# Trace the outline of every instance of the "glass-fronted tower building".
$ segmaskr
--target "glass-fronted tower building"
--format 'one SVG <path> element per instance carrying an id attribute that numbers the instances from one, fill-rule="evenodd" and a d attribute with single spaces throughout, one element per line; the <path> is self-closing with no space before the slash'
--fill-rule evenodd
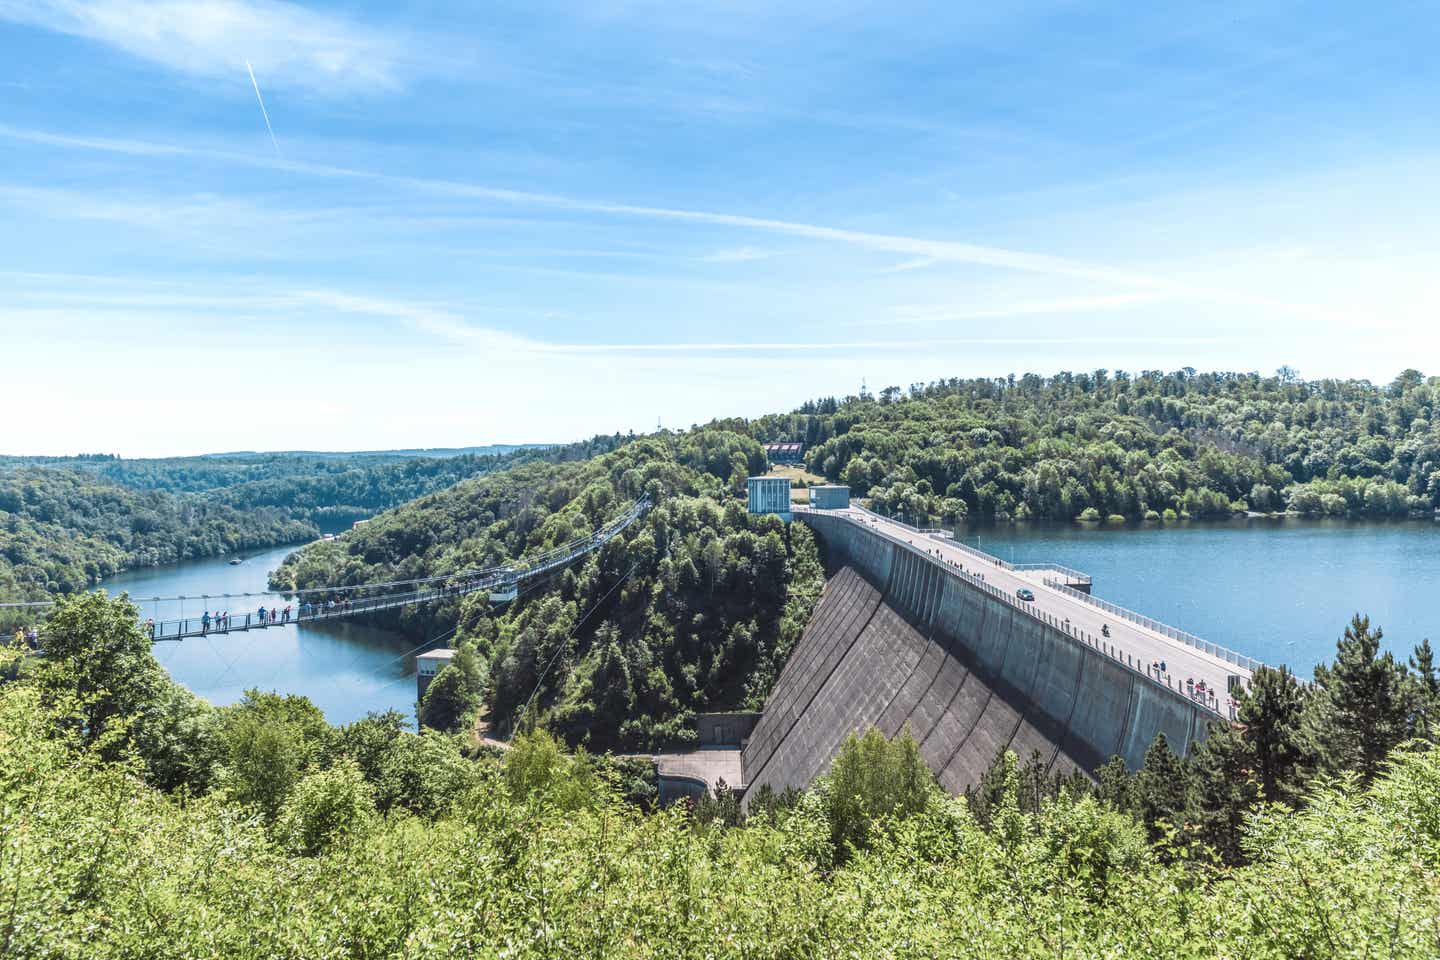
<path id="1" fill-rule="evenodd" d="M 783 477 L 748 477 L 747 482 L 749 512 L 753 514 L 778 514 L 788 522 L 791 518 L 790 495 L 790 479 Z"/>
<path id="2" fill-rule="evenodd" d="M 816 509 L 845 509 L 849 507 L 850 499 L 850 491 L 848 485 L 840 485 L 829 484 L 812 486 L 809 491 L 811 506 Z"/>

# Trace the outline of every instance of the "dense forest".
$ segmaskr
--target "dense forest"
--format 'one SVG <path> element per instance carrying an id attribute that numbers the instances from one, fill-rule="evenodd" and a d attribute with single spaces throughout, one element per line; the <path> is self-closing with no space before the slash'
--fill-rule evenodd
<path id="1" fill-rule="evenodd" d="M 523 558 L 586 535 L 645 493 L 655 507 L 617 541 L 535 589 L 534 595 L 496 612 L 483 594 L 471 594 L 448 606 L 413 612 L 404 624 L 420 636 L 454 627 L 459 657 L 434 680 L 421 710 L 424 721 L 446 730 L 471 724 L 479 713 L 498 729 L 509 730 L 528 703 L 568 740 L 595 748 L 648 749 L 692 741 L 696 710 L 761 705 L 818 597 L 824 574 L 809 530 L 748 514 L 740 497 L 746 476 L 765 469 L 760 444 L 742 433 L 704 429 L 640 439 L 590 461 L 560 464 L 533 463 L 470 480 L 377 517 L 339 540 L 312 545 L 292 556 L 271 576 L 272 587 L 290 589 L 442 575 Z"/>
<path id="2" fill-rule="evenodd" d="M 1091 778 L 1054 779 L 1035 759 L 1004 754 L 965 797 L 946 796 L 908 738 L 852 737 L 827 774 L 806 790 L 756 796 L 745 813 L 730 794 L 660 811 L 649 765 L 565 748 L 645 750 L 686 744 L 698 710 L 762 704 L 817 599 L 824 575 L 808 528 L 747 514 L 740 497 L 745 477 L 766 467 L 759 440 L 804 439 L 811 469 L 848 482 L 886 508 L 954 517 L 1207 516 L 1247 509 L 1381 516 L 1427 515 L 1437 504 L 1436 383 L 1408 373 L 1388 386 L 1181 373 L 956 381 L 808 405 L 796 413 L 638 438 L 601 438 L 566 455 L 522 453 L 439 490 L 439 476 L 384 475 L 392 491 L 438 486 L 338 539 L 298 550 L 272 577 L 280 589 L 445 575 L 542 552 L 595 529 L 644 494 L 655 507 L 619 539 L 503 608 L 476 594 L 398 615 L 401 625 L 460 648 L 421 703 L 422 733 L 391 712 L 335 729 L 307 699 L 253 690 L 233 706 L 214 708 L 167 679 L 127 602 L 87 593 L 63 600 L 44 623 L 45 660 L 0 651 L 0 956 L 153 956 L 1012 956 L 1434 957 L 1440 950 L 1440 682 L 1428 641 L 1403 660 L 1381 650 L 1380 630 L 1357 614 L 1310 685 L 1266 667 L 1238 697 L 1238 724 L 1216 724 L 1188 758 L 1157 737 L 1139 771 L 1112 760 Z M 253 497 L 242 515 L 218 493 L 306 479 L 276 475 L 193 489 L 139 489 L 74 465 L 0 469 L 0 517 L 28 531 L 28 571 L 49 555 L 71 556 L 84 576 L 93 557 L 213 542 L 231 519 L 309 522 Z M 12 589 L 64 589 L 48 577 Z M 477 733 L 509 740 L 506 750 L 484 746 Z"/>
<path id="3" fill-rule="evenodd" d="M 406 452 L 335 454 L 301 452 L 212 455 L 153 459 L 131 459 L 92 455 L 66 458 L 0 457 L 0 476 L 7 467 L 38 467 L 87 473 L 97 479 L 140 490 L 204 494 L 206 501 L 240 509 L 274 508 L 286 511 L 291 517 L 324 526 L 342 526 L 470 477 L 531 460 L 561 461 L 586 458 L 614 448 L 627 439 L 615 434 L 565 445 L 480 448 L 491 452 L 469 452 L 452 455 L 416 455 Z"/>
<path id="4" fill-rule="evenodd" d="M 100 480 L 76 471 L 29 467 L 0 471 L 0 600 L 31 600 L 84 589 L 103 577 L 131 567 L 223 554 L 315 537 L 316 527 L 273 508 L 246 510 L 158 491 L 141 491 Z"/>
<path id="5" fill-rule="evenodd" d="M 423 457 L 391 455 L 258 454 L 139 460 L 94 455 L 69 458 L 0 457 L 0 601 L 37 600 L 86 588 L 106 576 L 135 567 L 228 554 L 317 538 L 323 527 L 339 527 L 458 481 L 515 464 L 536 461 L 559 463 L 586 458 L 619 446 L 626 438 L 617 435 L 549 448 L 525 447 L 494 454 Z M 0 613 L 0 627 L 18 615 Z"/>
<path id="6" fill-rule="evenodd" d="M 1440 505 L 1440 381 L 1410 370 L 1385 387 L 1364 381 L 1302 380 L 1286 369 L 1272 377 L 1231 373 L 1197 373 L 1188 369 L 1171 373 L 1114 371 L 947 381 L 884 389 L 879 395 L 812 401 L 790 414 L 765 416 L 744 426 L 761 441 L 796 440 L 806 443 L 808 468 L 871 498 L 879 509 L 952 521 L 965 517 L 1030 519 L 1218 517 L 1245 511 L 1372 517 L 1431 516 Z"/>
<path id="7" fill-rule="evenodd" d="M 1214 730 L 1198 763 L 1179 761 L 1159 738 L 1139 772 L 1103 771 L 1098 785 L 1050 783 L 1012 754 L 1000 755 L 982 785 L 963 798 L 940 792 L 905 734 L 890 743 L 873 733 L 847 743 L 827 775 L 802 793 L 757 797 L 744 817 L 731 798 L 653 810 L 653 785 L 637 764 L 565 752 L 545 732 L 522 733 L 503 751 L 478 747 L 468 736 L 407 732 L 393 713 L 333 729 L 305 699 L 253 691 L 234 706 L 212 709 L 166 679 L 126 602 L 90 594 L 63 601 L 46 627 L 49 656 L 0 688 L 0 954 L 31 957 L 363 957 L 382 956 L 1018 957 L 1432 958 L 1440 948 L 1440 755 L 1426 746 L 1440 700 L 1433 675 L 1378 654 L 1372 628 L 1357 617 L 1312 689 L 1270 672 L 1242 702 L 1243 724 Z M 13 664 L 0 649 L 0 676 L 14 676 Z"/>

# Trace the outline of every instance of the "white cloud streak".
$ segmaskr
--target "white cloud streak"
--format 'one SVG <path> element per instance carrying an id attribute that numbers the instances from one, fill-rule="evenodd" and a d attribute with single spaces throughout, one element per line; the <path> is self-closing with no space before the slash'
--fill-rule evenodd
<path id="1" fill-rule="evenodd" d="M 260 107 L 267 131 L 277 158 L 280 154 L 273 128 L 250 61 L 247 59 L 245 65 Z"/>
<path id="2" fill-rule="evenodd" d="M 134 154 L 161 154 L 169 152 L 199 159 L 237 164 L 323 178 L 356 180 L 452 197 L 610 217 L 699 224 L 834 243 L 871 251 L 904 255 L 917 262 L 965 264 L 1095 282 L 1150 291 L 1171 299 L 1274 310 L 1298 317 L 1336 321 L 1349 319 L 1323 308 L 1190 283 L 1137 270 L 1089 262 L 1079 259 L 980 244 L 857 230 L 743 214 L 582 199 L 556 194 L 493 187 L 453 180 L 405 175 L 197 148 L 172 147 L 24 130 L 0 124 L 0 136 L 57 146 Z"/>
<path id="3" fill-rule="evenodd" d="M 1 311 L 0 318 L 14 323 L 49 324 L 79 307 L 87 314 L 175 311 L 189 320 L 213 325 L 238 316 L 261 316 L 288 321 L 321 314 L 376 318 L 400 323 L 413 330 L 485 353 L 488 357 L 616 355 L 785 354 L 798 352 L 855 353 L 878 351 L 939 350 L 989 346 L 1037 346 L 1116 345 L 1150 347 L 1271 343 L 1275 338 L 1212 336 L 1099 337 L 1082 335 L 900 338 L 832 341 L 592 343 L 555 341 L 517 335 L 471 322 L 472 309 L 440 302 L 425 302 L 329 288 L 267 288 L 263 277 L 250 280 L 261 292 L 196 292 L 185 284 L 139 292 L 122 284 L 122 289 L 77 292 L 69 284 L 20 291 L 13 299 L 35 305 Z M 94 283 L 103 284 L 106 278 L 90 278 Z M 64 276 L 39 279 L 68 280 Z"/>

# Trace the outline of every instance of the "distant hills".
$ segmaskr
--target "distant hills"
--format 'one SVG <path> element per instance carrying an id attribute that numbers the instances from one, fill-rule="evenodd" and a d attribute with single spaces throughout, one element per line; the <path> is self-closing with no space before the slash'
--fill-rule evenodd
<path id="1" fill-rule="evenodd" d="M 202 459 L 250 459 L 262 457 L 298 457 L 310 459 L 343 459 L 367 457 L 400 459 L 427 458 L 447 458 L 459 456 L 497 456 L 521 450 L 544 449 L 562 445 L 557 443 L 522 443 L 518 444 L 497 444 L 444 448 L 417 448 L 358 451 L 322 451 L 300 450 L 265 451 L 233 451 L 206 453 L 185 456 L 150 458 L 126 458 L 113 454 L 79 454 L 71 456 L 41 456 L 0 454 L 0 466 L 33 465 L 59 466 L 142 460 L 172 461 Z"/>

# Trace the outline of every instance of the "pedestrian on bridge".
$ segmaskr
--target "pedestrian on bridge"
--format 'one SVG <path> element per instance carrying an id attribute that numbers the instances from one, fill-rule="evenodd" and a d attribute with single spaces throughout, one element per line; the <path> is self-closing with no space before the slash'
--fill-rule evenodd
<path id="1" fill-rule="evenodd" d="M 287 604 L 283 609 L 283 618 L 282 622 L 288 623 L 290 619 L 291 611 L 291 605 Z"/>
<path id="2" fill-rule="evenodd" d="M 201 619 L 202 631 L 202 635 L 208 633 L 212 620 L 211 614 L 207 609 L 203 614 Z"/>
<path id="3" fill-rule="evenodd" d="M 257 614 L 259 623 L 262 627 L 265 625 L 267 613 L 266 608 L 262 605 L 258 610 Z"/>

